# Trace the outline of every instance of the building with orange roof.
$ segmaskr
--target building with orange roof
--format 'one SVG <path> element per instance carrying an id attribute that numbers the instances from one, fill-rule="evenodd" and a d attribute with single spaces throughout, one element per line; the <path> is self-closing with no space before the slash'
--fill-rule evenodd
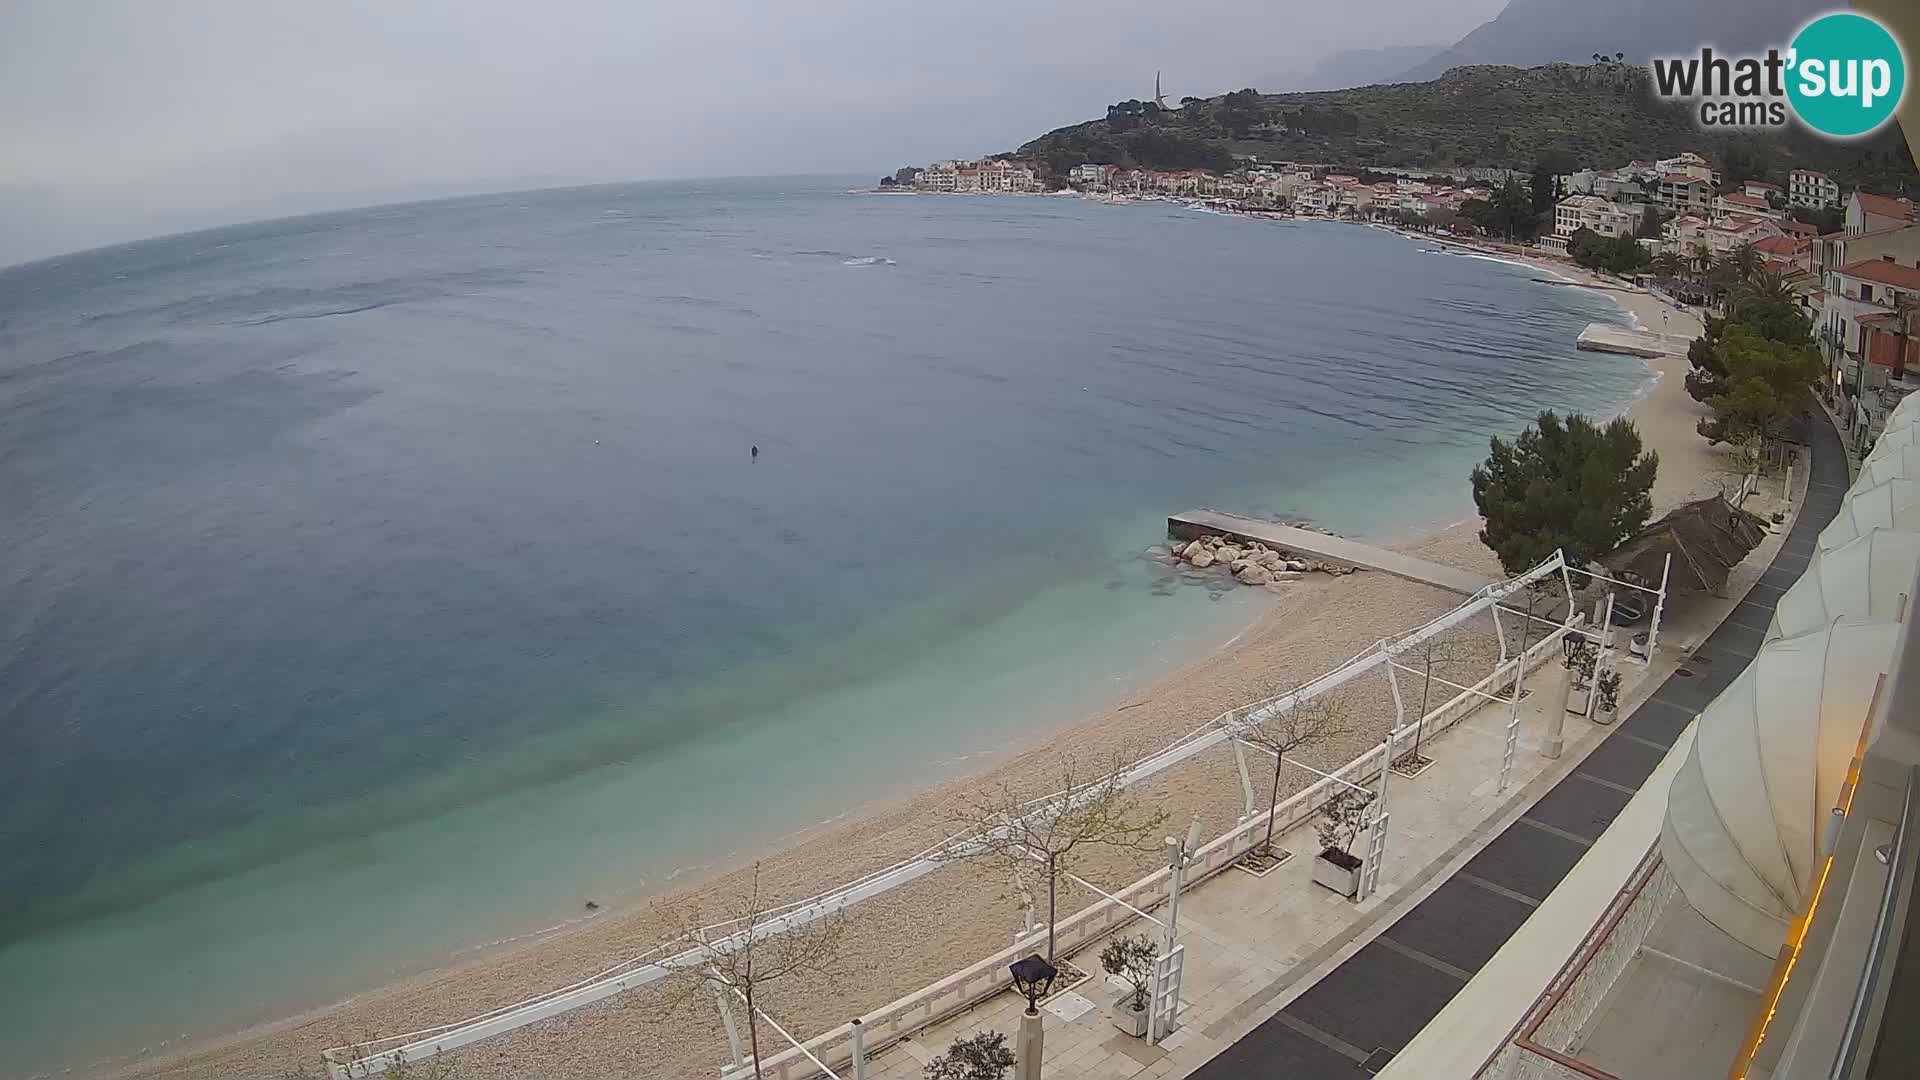
<path id="1" fill-rule="evenodd" d="M 1851 236 L 1886 228 L 1911 224 L 1915 215 L 1915 206 L 1909 199 L 1894 198 L 1856 190 L 1847 200 L 1845 232 Z"/>

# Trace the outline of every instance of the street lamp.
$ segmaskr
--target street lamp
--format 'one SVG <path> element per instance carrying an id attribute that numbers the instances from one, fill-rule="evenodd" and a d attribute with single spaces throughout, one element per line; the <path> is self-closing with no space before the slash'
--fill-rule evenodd
<path id="1" fill-rule="evenodd" d="M 1012 963 L 1009 967 L 1016 989 L 1029 1000 L 1027 1014 L 1032 1015 L 1037 1014 L 1037 1002 L 1048 994 L 1052 983 L 1058 975 L 1058 969 L 1036 953 Z"/>
<path id="2" fill-rule="evenodd" d="M 1037 1006 L 1038 1001 L 1047 995 L 1058 973 L 1057 969 L 1039 954 L 1032 954 L 1009 965 L 1015 989 L 1028 999 L 1028 1006 L 1021 1018 L 1016 1040 L 1015 1055 L 1015 1080 L 1040 1080 L 1040 1065 L 1043 1054 L 1043 1036 L 1042 1021 Z"/>

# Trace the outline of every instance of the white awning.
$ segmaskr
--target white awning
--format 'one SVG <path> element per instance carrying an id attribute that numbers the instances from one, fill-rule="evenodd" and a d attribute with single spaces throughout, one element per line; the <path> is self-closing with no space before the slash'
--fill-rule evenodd
<path id="1" fill-rule="evenodd" d="M 1893 479 L 1903 478 L 1920 479 L 1920 446 L 1905 446 L 1899 447 L 1877 446 L 1863 463 L 1852 490 L 1860 490 Z"/>
<path id="2" fill-rule="evenodd" d="M 1920 420 L 1920 394 L 1909 393 L 1905 396 L 1889 414 L 1885 426 L 1887 430 L 1911 425 Z"/>
<path id="3" fill-rule="evenodd" d="M 1920 478 L 1897 478 L 1863 489 L 1856 489 L 1847 496 L 1835 518 L 1819 536 L 1816 545 L 1822 551 L 1842 546 L 1874 528 L 1889 528 L 1920 533 Z"/>
<path id="4" fill-rule="evenodd" d="M 1898 427 L 1894 426 L 1890 415 L 1887 426 L 1876 440 L 1868 456 L 1869 461 L 1878 456 L 1890 454 L 1902 449 L 1920 444 L 1920 425 L 1909 421 Z"/>
<path id="5" fill-rule="evenodd" d="M 1890 664 L 1897 624 L 1851 617 L 1803 634 L 1767 641 L 1754 662 L 1699 716 L 1695 745 L 1672 784 L 1660 844 L 1665 861 L 1690 904 L 1714 925 L 1763 956 L 1775 956 L 1793 918 L 1803 907 L 1817 866 L 1822 828 L 1838 798 L 1866 719 L 1878 677 Z"/>
<path id="6" fill-rule="evenodd" d="M 1815 552 L 1802 576 L 1780 597 L 1767 633 L 1768 638 L 1796 635 L 1825 626 L 1841 616 L 1871 616 L 1889 621 L 1900 617 L 1903 596 L 1911 589 L 1920 563 L 1920 532 L 1874 529 L 1847 543 L 1829 550 Z"/>

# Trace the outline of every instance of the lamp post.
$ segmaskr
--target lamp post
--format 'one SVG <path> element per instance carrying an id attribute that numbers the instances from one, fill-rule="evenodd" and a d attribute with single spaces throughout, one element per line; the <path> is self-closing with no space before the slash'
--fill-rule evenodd
<path id="1" fill-rule="evenodd" d="M 1172 837 L 1165 838 L 1170 870 L 1170 886 L 1168 916 L 1165 928 L 1165 940 L 1162 955 L 1170 955 L 1176 943 L 1179 904 L 1184 885 L 1185 871 L 1200 846 L 1201 826 L 1199 815 L 1195 814 L 1184 839 Z"/>
<path id="2" fill-rule="evenodd" d="M 1586 645 L 1586 636 L 1576 631 L 1568 631 L 1563 637 L 1563 665 L 1565 672 L 1560 684 L 1557 709 L 1551 710 L 1545 750 L 1545 756 L 1551 759 L 1559 759 L 1563 750 L 1564 720 L 1575 674 L 1574 659 Z"/>
<path id="3" fill-rule="evenodd" d="M 1057 969 L 1039 954 L 1032 954 L 1009 965 L 1015 988 L 1028 1000 L 1028 1006 L 1021 1018 L 1016 1040 L 1015 1055 L 1015 1080 L 1040 1080 L 1043 1049 L 1043 1027 L 1037 1004 L 1049 991 L 1058 973 Z"/>

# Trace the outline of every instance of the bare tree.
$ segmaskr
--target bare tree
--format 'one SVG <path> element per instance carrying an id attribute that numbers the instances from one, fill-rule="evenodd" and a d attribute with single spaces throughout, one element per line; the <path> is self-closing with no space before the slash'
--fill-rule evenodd
<path id="1" fill-rule="evenodd" d="M 669 1002 L 688 1005 L 701 1004 L 710 992 L 733 997 L 745 1005 L 754 1077 L 762 1077 L 761 1052 L 758 1040 L 759 996 L 765 987 L 795 974 L 809 974 L 831 977 L 846 927 L 846 914 L 840 909 L 812 913 L 804 920 L 786 918 L 796 911 L 793 905 L 779 905 L 761 891 L 760 863 L 754 862 L 745 889 L 704 916 L 695 904 L 665 914 L 685 941 L 700 954 L 698 962 L 684 968 L 670 989 Z"/>
<path id="2" fill-rule="evenodd" d="M 1002 865 L 1027 911 L 1035 907 L 1027 875 L 1043 866 L 1048 888 L 1048 961 L 1054 961 L 1057 881 L 1060 874 L 1069 873 L 1086 848 L 1103 847 L 1142 851 L 1158 850 L 1167 813 L 1145 807 L 1123 787 L 1124 770 L 1131 759 L 1122 751 L 1115 754 L 1108 769 L 1096 777 L 1088 777 L 1086 768 L 1069 759 L 1058 768 L 1058 793 L 1036 801 L 1023 796 L 1005 781 L 976 796 L 957 816 L 957 824 L 977 837 L 952 849 L 944 858 L 962 860 L 981 859 Z"/>
<path id="3" fill-rule="evenodd" d="M 1286 755 L 1345 734 L 1353 728 L 1349 696 L 1343 688 L 1336 687 L 1297 702 L 1286 711 L 1270 708 L 1249 710 L 1235 721 L 1235 737 L 1274 755 L 1274 769 L 1268 828 L 1260 849 L 1261 854 L 1271 856 L 1275 814 L 1270 810 L 1277 806 L 1280 775 Z"/>
<path id="4" fill-rule="evenodd" d="M 1416 727 L 1416 741 L 1410 752 L 1402 757 L 1401 762 L 1417 765 L 1425 760 L 1421 754 L 1424 731 L 1424 723 L 1435 669 L 1437 665 L 1444 668 L 1467 658 L 1470 651 L 1466 640 L 1456 637 L 1429 637 L 1422 642 L 1420 652 L 1423 671 L 1422 690 L 1418 709 L 1414 715 Z"/>

